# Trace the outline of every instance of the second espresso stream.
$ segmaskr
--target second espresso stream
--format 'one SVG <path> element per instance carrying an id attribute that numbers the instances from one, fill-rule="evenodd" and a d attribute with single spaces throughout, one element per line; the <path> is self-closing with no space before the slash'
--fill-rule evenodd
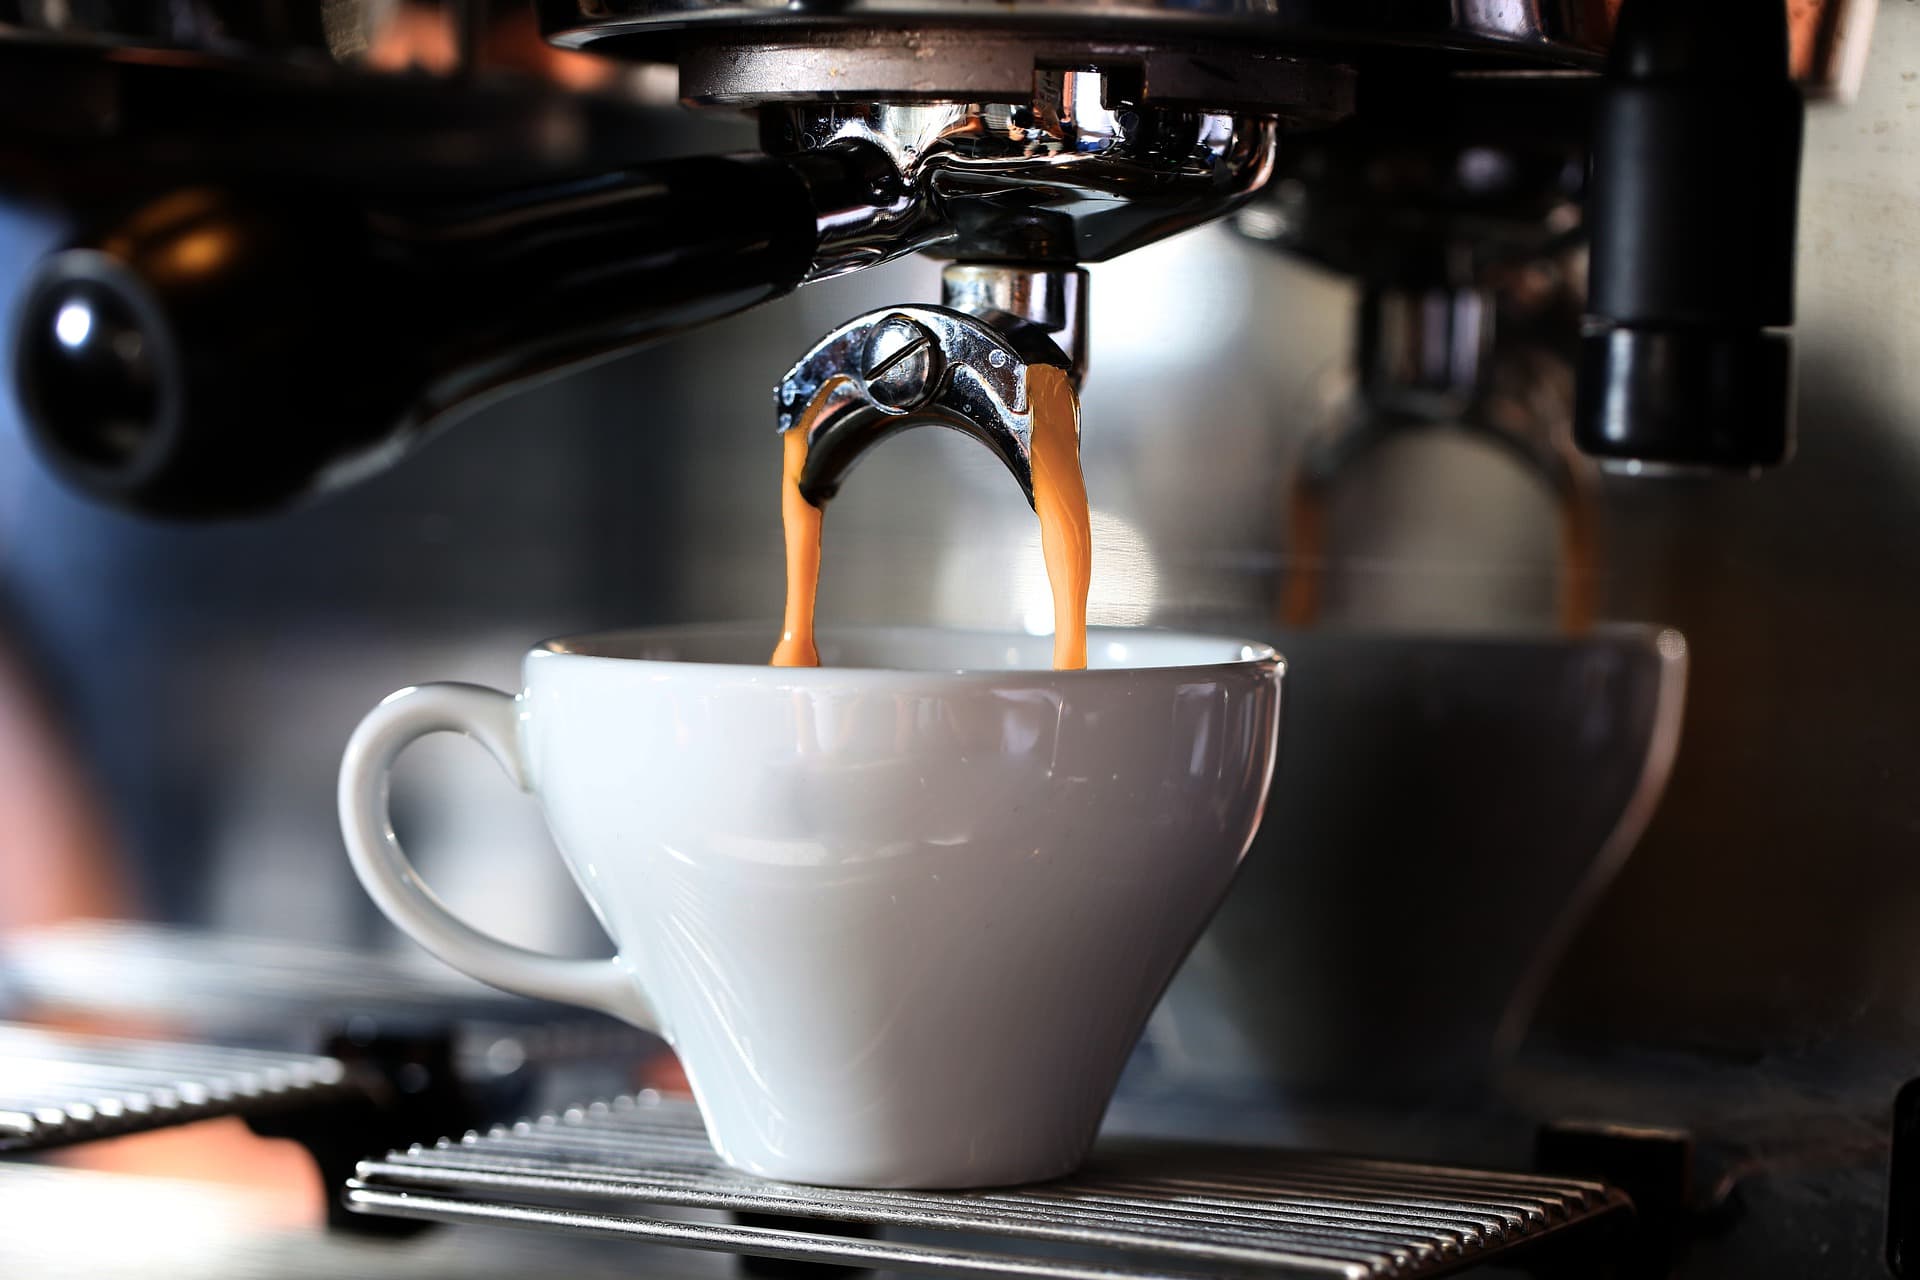
<path id="1" fill-rule="evenodd" d="M 1086 616 L 1091 564 L 1090 516 L 1079 452 L 1079 401 L 1066 371 L 1037 363 L 1028 370 L 1028 392 L 1032 422 L 1030 447 L 1034 505 L 1040 524 L 1042 547 L 1055 613 L 1054 669 L 1082 669 L 1087 665 Z M 800 488 L 812 429 L 846 379 L 836 377 L 820 387 L 792 429 L 783 434 L 782 512 L 785 541 L 787 593 L 782 635 L 770 661 L 774 666 L 819 666 L 814 630 L 824 512 L 805 499 Z"/>

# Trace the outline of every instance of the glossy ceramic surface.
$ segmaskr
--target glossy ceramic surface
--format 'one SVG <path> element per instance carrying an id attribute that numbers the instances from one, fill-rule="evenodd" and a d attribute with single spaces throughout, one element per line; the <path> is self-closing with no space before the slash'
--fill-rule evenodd
<path id="1" fill-rule="evenodd" d="M 1276 752 L 1281 664 L 1268 647 L 1171 633 L 1092 629 L 1090 671 L 1053 673 L 1048 637 L 900 629 L 822 635 L 823 669 L 770 669 L 764 628 L 632 632 L 543 645 L 528 655 L 520 697 L 454 684 L 402 690 L 372 712 L 350 742 L 341 774 L 341 820 L 356 868 L 372 896 L 399 925 L 454 966 L 507 989 L 590 1005 L 663 1033 L 680 1052 L 720 1153 L 739 1168 L 777 1178 L 842 1185 L 939 1187 L 1013 1183 L 1063 1174 L 1085 1155 L 1119 1071 L 1162 989 L 1223 896 L 1261 818 Z M 384 818 L 385 771 L 408 740 L 436 729 L 471 732 L 540 800 L 566 860 L 621 954 L 613 961 L 562 961 L 508 947 L 459 923 L 413 875 Z"/>

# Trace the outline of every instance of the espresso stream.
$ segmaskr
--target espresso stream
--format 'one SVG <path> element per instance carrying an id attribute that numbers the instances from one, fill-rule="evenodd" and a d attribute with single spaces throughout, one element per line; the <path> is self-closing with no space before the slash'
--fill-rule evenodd
<path id="1" fill-rule="evenodd" d="M 1059 670 L 1086 667 L 1086 611 L 1090 582 L 1091 539 L 1089 511 L 1079 453 L 1079 409 L 1076 391 L 1064 370 L 1036 364 L 1027 371 L 1032 424 L 1031 453 L 1034 503 L 1039 520 L 1043 555 L 1054 604 L 1055 624 L 1053 666 Z M 814 620 L 821 555 L 822 510 L 807 502 L 799 490 L 812 426 L 843 378 L 823 385 L 792 428 L 783 435 L 782 514 L 785 534 L 787 593 L 782 635 L 770 662 L 776 666 L 819 666 Z"/>

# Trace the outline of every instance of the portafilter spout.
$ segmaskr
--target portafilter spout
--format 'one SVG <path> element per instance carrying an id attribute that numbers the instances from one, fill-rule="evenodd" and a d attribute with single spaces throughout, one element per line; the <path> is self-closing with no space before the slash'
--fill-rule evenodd
<path id="1" fill-rule="evenodd" d="M 1029 372 L 1036 364 L 1065 369 L 1077 384 L 1083 364 L 1068 352 L 1085 352 L 1085 271 L 1010 264 L 954 264 L 944 274 L 944 306 L 910 304 L 884 308 L 860 316 L 827 334 L 784 377 L 774 393 L 780 433 L 807 426 L 809 451 L 799 486 L 803 499 L 823 508 L 860 459 L 881 440 L 915 425 L 931 423 L 957 430 L 985 444 L 1005 464 L 1031 506 L 1034 502 Z"/>

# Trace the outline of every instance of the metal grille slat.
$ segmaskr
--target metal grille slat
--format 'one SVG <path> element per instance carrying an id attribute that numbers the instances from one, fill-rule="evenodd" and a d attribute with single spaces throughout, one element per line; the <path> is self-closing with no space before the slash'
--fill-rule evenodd
<path id="1" fill-rule="evenodd" d="M 584 1198 L 640 1199 L 663 1206 L 781 1214 L 834 1221 L 841 1217 L 835 1208 L 798 1195 L 761 1194 L 718 1187 L 675 1188 L 664 1182 L 637 1182 L 608 1175 L 542 1174 L 525 1167 L 519 1172 L 454 1168 L 445 1176 L 422 1175 L 417 1166 L 403 1166 L 408 1185 L 451 1188 L 481 1186 L 511 1190 L 578 1195 Z M 1118 1219 L 1112 1214 L 1051 1214 L 1028 1208 L 1016 1233 L 1022 1238 L 1092 1245 L 1149 1253 L 1184 1254 L 1187 1246 L 1166 1234 L 1190 1222 L 1170 1213 L 1153 1219 Z M 1321 1230 L 1214 1232 L 1222 1261 L 1235 1249 L 1239 1260 L 1258 1267 L 1266 1261 L 1272 1243 L 1279 1238 L 1359 1260 L 1392 1257 L 1400 1262 L 1438 1250 L 1438 1243 L 1413 1236 L 1392 1236 L 1328 1222 Z M 897 1201 L 863 1206 L 864 1219 L 874 1224 L 926 1229 L 1012 1233 L 1004 1217 L 950 1210 L 937 1200 L 908 1207 Z M 362 1169 L 362 1180 L 371 1183 L 393 1174 L 395 1167 L 372 1161 Z"/>
<path id="2" fill-rule="evenodd" d="M 1452 1252 L 1479 1244 L 1479 1238 L 1448 1227 L 1443 1218 L 1410 1219 L 1377 1212 L 1301 1211 L 1292 1205 L 1274 1206 L 1260 1213 L 1187 1212 L 1184 1207 L 1142 1200 L 1123 1202 L 1089 1196 L 1047 1197 L 1044 1188 L 1014 1195 L 975 1194 L 956 1204 L 957 1197 L 898 1193 L 850 1193 L 841 1200 L 820 1200 L 770 1184 L 751 1196 L 716 1181 L 687 1179 L 661 1172 L 648 1183 L 660 1194 L 673 1194 L 677 1202 L 697 1205 L 705 1197 L 747 1198 L 767 1211 L 829 1217 L 854 1209 L 873 1220 L 912 1225 L 940 1225 L 958 1229 L 1003 1229 L 1008 1213 L 1027 1223 L 1110 1226 L 1122 1222 L 1145 1228 L 1177 1228 L 1203 1222 L 1214 1228 L 1216 1238 L 1239 1237 L 1253 1242 L 1280 1231 L 1298 1237 L 1320 1236 L 1343 1242 Z M 944 1220 L 936 1224 L 928 1217 L 935 1213 Z"/>
<path id="3" fill-rule="evenodd" d="M 1338 1184 L 1286 1176 L 1264 1184 L 1237 1184 L 1219 1191 L 1232 1190 L 1232 1198 L 1207 1194 L 1209 1184 L 1183 1179 L 1170 1179 L 1162 1183 L 1142 1182 L 1090 1183 L 1083 1191 L 1124 1196 L 1158 1191 L 1161 1198 L 1177 1198 L 1183 1203 L 1204 1205 L 1242 1203 L 1264 1192 L 1267 1196 L 1284 1195 L 1293 1203 L 1331 1208 L 1362 1204 L 1440 1221 L 1465 1222 L 1496 1238 L 1532 1223 L 1544 1223 L 1546 1215 L 1538 1212 L 1526 1217 L 1497 1202 L 1409 1197 L 1394 1194 L 1394 1189 L 1352 1180 Z"/>
<path id="4" fill-rule="evenodd" d="M 1097 1203 L 1099 1208 L 1078 1210 L 1110 1221 L 1116 1212 L 1145 1210 L 1150 1217 L 1176 1221 L 1215 1220 L 1227 1228 L 1239 1222 L 1255 1226 L 1276 1221 L 1295 1220 L 1344 1227 L 1353 1232 L 1382 1226 L 1438 1234 L 1441 1245 L 1478 1244 L 1482 1231 L 1462 1227 L 1460 1218 L 1358 1202 L 1323 1201 L 1304 1208 L 1297 1199 L 1280 1206 L 1245 1197 L 1235 1201 L 1218 1200 L 1219 1209 L 1188 1196 L 1130 1197 L 1099 1195 L 1092 1185 L 1076 1179 L 1070 1199 L 1052 1196 L 1050 1187 L 1036 1187 L 1010 1195 L 987 1192 L 970 1192 L 965 1203 L 1014 1207 L 1032 1215 L 1044 1199 L 1068 1208 Z M 537 1162 L 521 1165 L 517 1172 L 537 1174 L 562 1167 L 584 1178 L 601 1163 L 551 1155 L 551 1148 L 519 1139 L 516 1133 L 499 1132 L 478 1143 L 467 1141 L 459 1147 L 408 1153 L 409 1168 L 427 1166 L 481 1169 L 498 1166 L 500 1156 L 519 1152 Z M 877 1211 L 877 1206 L 906 1204 L 951 1206 L 955 1196 L 931 1197 L 896 1191 L 846 1193 L 847 1206 Z M 608 1151 L 602 1135 L 582 1131 L 567 1135 L 574 1148 Z M 689 1176 L 673 1169 L 650 1168 L 648 1185 L 667 1186 Z M 798 1202 L 796 1196 L 775 1190 L 780 1184 L 764 1183 L 760 1197 Z M 718 1186 L 714 1179 L 738 1178 L 727 1171 L 711 1171 L 693 1186 Z M 700 1163 L 711 1166 L 714 1159 L 703 1135 L 697 1138 Z M 644 1163 L 647 1151 L 628 1147 L 628 1151 Z M 782 1211 L 802 1212 L 789 1203 Z M 1178 1199 L 1177 1211 L 1168 1205 Z"/>
<path id="5" fill-rule="evenodd" d="M 1294 1199 L 1285 1206 L 1291 1212 L 1318 1210 L 1320 1220 L 1357 1226 L 1368 1223 L 1435 1230 L 1455 1239 L 1464 1232 L 1461 1215 L 1364 1201 Z M 1233 1199 L 1166 1194 L 1173 1183 L 1164 1178 L 1148 1198 L 1098 1194 L 1106 1187 L 1084 1177 L 1075 1180 L 1072 1199 L 1083 1203 L 1098 1197 L 1105 1211 L 1141 1206 L 1164 1215 L 1169 1202 L 1178 1199 L 1185 1220 L 1214 1215 L 1224 1223 L 1266 1204 L 1255 1187 L 1252 1194 Z M 593 1149 L 602 1159 L 617 1152 L 655 1165 L 666 1151 L 709 1167 L 714 1161 L 702 1130 L 683 1131 L 658 1144 L 640 1143 L 583 1127 L 568 1134 L 569 1146 L 578 1151 Z M 517 1152 L 549 1160 L 542 1167 L 552 1169 L 550 1148 L 521 1136 L 524 1124 L 511 1131 L 500 1131 L 478 1144 L 468 1141 L 459 1148 L 466 1161 L 495 1159 L 497 1155 Z M 969 1198 L 976 1203 L 1004 1202 L 1030 1209 L 1036 1200 L 1050 1195 L 1049 1187 L 1026 1189 L 1013 1198 L 975 1192 Z M 1471 1220 L 1464 1233 L 1474 1245 L 1489 1230 L 1499 1233 L 1500 1223 L 1491 1218 Z M 903 1192 L 859 1193 L 864 1204 L 898 1202 Z M 595 1162 L 561 1160 L 569 1168 L 592 1169 Z M 1272 1209 L 1248 1217 L 1253 1222 L 1272 1217 Z M 433 1157 L 410 1153 L 409 1159 L 433 1163 Z M 652 1172 L 657 1178 L 669 1178 L 667 1171 L 656 1167 Z"/>
<path id="6" fill-rule="evenodd" d="M 351 1207 L 430 1221 L 499 1223 L 560 1228 L 598 1235 L 644 1239 L 654 1242 L 798 1261 L 829 1262 L 874 1269 L 906 1269 L 993 1280 L 1009 1277 L 1061 1280 L 1212 1280 L 1209 1272 L 1143 1270 L 1128 1266 L 998 1254 L 982 1251 L 846 1237 L 823 1237 L 777 1229 L 611 1216 L 531 1206 L 443 1199 L 354 1185 L 349 1190 Z M 1294 1274 L 1361 1280 L 1378 1273 L 1359 1265 L 1302 1254 L 1285 1263 Z"/>
<path id="7" fill-rule="evenodd" d="M 615 1100 L 361 1161 L 346 1201 L 356 1211 L 450 1222 L 507 1223 L 774 1257 L 983 1277 L 1031 1276 L 1049 1280 L 1140 1280 L 1219 1274 L 1366 1277 L 1428 1277 L 1490 1260 L 1511 1249 L 1630 1210 L 1620 1193 L 1592 1181 L 1436 1167 L 1337 1155 L 1134 1141 L 1103 1144 L 1081 1175 L 1036 1187 L 955 1192 L 816 1188 L 761 1180 L 734 1171 L 716 1159 L 693 1105 L 650 1096 Z M 673 1217 L 684 1210 L 778 1215 L 816 1229 L 748 1226 Z M 938 1240 L 873 1239 L 837 1233 L 834 1225 L 901 1229 Z"/>
<path id="8" fill-rule="evenodd" d="M 37 1028 L 0 1024 L 0 1152 L 42 1148 L 221 1116 L 252 1113 L 294 1105 L 318 1104 L 359 1093 L 342 1062 L 330 1058 L 203 1045 L 58 1034 Z"/>
<path id="9" fill-rule="evenodd" d="M 1414 1221 L 1381 1214 L 1297 1211 L 1290 1204 L 1259 1214 L 1189 1213 L 1183 1205 L 1173 1208 L 1140 1202 L 1140 1207 L 1090 1198 L 1052 1203 L 1036 1194 L 1002 1197 L 978 1196 L 956 1206 L 954 1196 L 850 1193 L 844 1200 L 828 1199 L 767 1182 L 752 1191 L 661 1169 L 640 1183 L 625 1175 L 582 1170 L 568 1164 L 565 1177 L 584 1192 L 595 1195 L 645 1197 L 657 1203 L 699 1207 L 719 1207 L 832 1218 L 849 1207 L 866 1213 L 875 1221 L 969 1229 L 994 1225 L 992 1214 L 965 1211 L 968 1205 L 998 1205 L 1020 1210 L 1028 1221 L 1060 1224 L 1132 1222 L 1146 1227 L 1202 1221 L 1220 1224 L 1221 1233 L 1258 1238 L 1262 1225 L 1287 1224 L 1305 1234 L 1319 1233 L 1347 1239 L 1419 1245 L 1425 1232 L 1441 1239 L 1441 1248 L 1461 1246 L 1464 1234 L 1436 1218 Z M 532 1160 L 512 1164 L 488 1159 L 425 1165 L 408 1162 L 403 1177 L 422 1183 L 487 1183 L 537 1191 L 555 1176 L 552 1164 Z M 396 1167 L 377 1163 L 369 1166 L 380 1173 Z M 444 1176 L 428 1170 L 448 1170 Z"/>

